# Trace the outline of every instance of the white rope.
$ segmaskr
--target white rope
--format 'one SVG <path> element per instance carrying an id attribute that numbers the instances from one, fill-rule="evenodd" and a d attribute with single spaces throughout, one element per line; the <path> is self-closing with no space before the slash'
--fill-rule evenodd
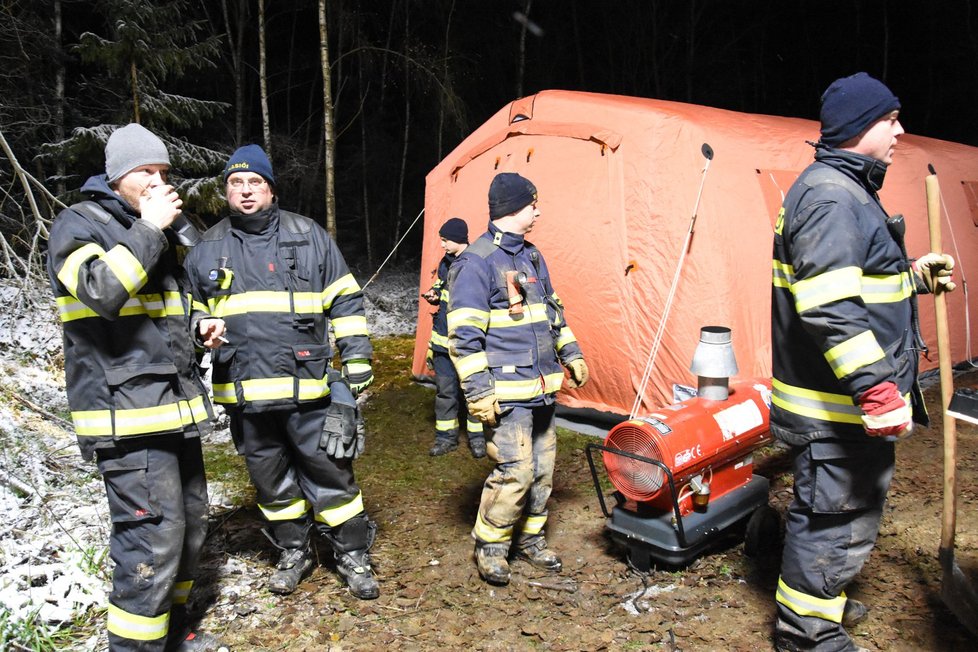
<path id="1" fill-rule="evenodd" d="M 974 368 L 978 368 L 978 364 L 973 361 L 971 351 L 971 338 L 970 315 L 968 285 L 963 260 L 960 254 L 957 243 L 952 222 L 944 200 L 943 193 L 939 186 L 939 196 L 943 213 L 951 238 L 955 262 L 955 271 L 960 271 L 961 285 L 962 291 L 964 295 L 965 313 L 965 340 L 966 344 L 965 357 L 965 361 Z"/>
<path id="2" fill-rule="evenodd" d="M 664 305 L 663 314 L 653 341 L 652 348 L 644 370 L 629 417 L 633 420 L 638 413 L 654 368 L 655 362 L 665 331 L 666 323 L 674 301 L 679 281 L 694 230 L 697 213 L 705 182 L 706 174 L 709 168 L 712 158 L 707 158 L 701 176 L 701 180 L 688 230 L 671 284 L 669 292 Z"/>
<path id="3" fill-rule="evenodd" d="M 403 241 L 420 218 L 425 209 L 423 207 L 419 213 L 397 243 L 374 274 L 361 289 L 364 290 L 373 282 L 379 274 L 381 270 L 391 258 Z"/>

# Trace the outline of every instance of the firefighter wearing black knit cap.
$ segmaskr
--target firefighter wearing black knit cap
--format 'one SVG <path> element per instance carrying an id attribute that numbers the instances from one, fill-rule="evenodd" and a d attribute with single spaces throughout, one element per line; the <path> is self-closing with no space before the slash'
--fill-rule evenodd
<path id="1" fill-rule="evenodd" d="M 366 515 L 362 494 L 354 476 L 353 462 L 363 449 L 363 426 L 354 397 L 373 382 L 372 353 L 360 288 L 333 239 L 314 220 L 280 209 L 271 164 L 259 145 L 246 145 L 233 152 L 223 172 L 231 214 L 208 230 L 185 262 L 192 283 L 195 306 L 227 321 L 227 343 L 212 355 L 214 400 L 227 408 L 232 436 L 239 453 L 243 455 L 257 493 L 258 506 L 269 525 L 265 533 L 281 554 L 267 585 L 273 593 L 290 594 L 315 565 L 310 535 L 317 529 L 331 542 L 338 570 L 356 597 L 369 600 L 379 596 L 379 586 L 373 574 L 368 551 L 374 540 L 375 525 Z M 329 330 L 334 336 L 343 371 L 333 369 Z"/>
<path id="2" fill-rule="evenodd" d="M 427 302 L 438 307 L 434 316 L 426 363 L 435 373 L 436 394 L 434 407 L 435 415 L 435 441 L 428 453 L 432 456 L 441 456 L 453 451 L 458 447 L 460 424 L 465 422 L 469 447 L 474 458 L 483 458 L 486 454 L 485 438 L 481 422 L 468 414 L 456 371 L 448 353 L 447 314 L 449 299 L 448 274 L 451 266 L 457 258 L 468 246 L 468 226 L 462 218 L 454 217 L 446 221 L 439 230 L 440 244 L 445 253 L 438 265 L 436 281 L 430 289 L 422 295 Z"/>
<path id="3" fill-rule="evenodd" d="M 561 559 L 549 549 L 544 534 L 556 454 L 555 397 L 564 381 L 563 366 L 570 371 L 569 387 L 581 387 L 588 379 L 588 371 L 580 348 L 565 319 L 563 306 L 555 292 L 542 253 L 525 238 L 539 216 L 536 187 L 527 179 L 515 173 L 498 173 L 489 187 L 489 228 L 459 258 L 450 269 L 449 351 L 461 381 L 470 412 L 487 426 L 488 455 L 496 464 L 485 482 L 473 532 L 478 573 L 489 583 L 503 585 L 512 577 L 507 557 L 512 553 L 538 567 L 555 571 L 561 569 Z"/>
<path id="4" fill-rule="evenodd" d="M 792 447 L 794 498 L 788 509 L 782 566 L 776 594 L 775 646 L 780 650 L 849 651 L 858 649 L 845 629 L 866 616 L 866 607 L 846 596 L 844 589 L 860 570 L 874 546 L 895 460 L 895 440 L 908 435 L 914 423 L 928 423 L 917 379 L 917 352 L 922 346 L 916 316 L 916 294 L 953 290 L 951 257 L 933 252 L 911 263 L 905 251 L 903 218 L 886 214 L 877 195 L 903 129 L 898 118 L 900 102 L 885 85 L 863 72 L 834 81 L 821 98 L 821 140 L 815 144 L 815 162 L 802 172 L 786 196 L 775 225 L 772 302 L 773 379 L 772 434 Z"/>

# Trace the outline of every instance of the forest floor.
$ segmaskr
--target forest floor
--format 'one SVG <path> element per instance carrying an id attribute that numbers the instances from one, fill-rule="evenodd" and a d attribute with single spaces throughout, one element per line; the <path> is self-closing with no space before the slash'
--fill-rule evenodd
<path id="1" fill-rule="evenodd" d="M 379 527 L 372 555 L 382 594 L 376 601 L 352 598 L 334 570 L 328 544 L 319 543 L 321 563 L 291 596 L 277 596 L 264 587 L 277 554 L 260 531 L 262 524 L 244 468 L 222 424 L 204 441 L 211 497 L 211 523 L 201 570 L 190 605 L 203 630 L 221 637 L 232 650 L 589 650 L 748 651 L 772 649 L 773 598 L 779 567 L 778 551 L 758 560 L 746 557 L 740 539 L 717 539 L 717 546 L 686 567 L 639 572 L 630 566 L 625 550 L 610 539 L 587 464 L 585 445 L 601 440 L 561 429 L 547 539 L 565 562 L 561 573 L 548 573 L 516 561 L 511 585 L 496 588 L 480 580 L 472 556 L 471 528 L 490 461 L 473 459 L 464 443 L 450 455 L 431 459 L 427 453 L 433 438 L 433 390 L 414 381 L 410 373 L 414 336 L 393 335 L 376 338 L 376 380 L 366 404 L 367 448 L 355 467 L 367 509 Z M 57 364 L 42 365 L 5 354 L 2 369 L 9 380 L 0 391 L 2 454 L 0 458 L 0 526 L 0 571 L 33 564 L 31 591 L 47 590 L 36 569 L 64 562 L 69 547 L 87 547 L 103 589 L 109 576 L 104 550 L 107 527 L 97 475 L 78 459 L 70 430 L 55 415 L 65 413 L 63 387 L 57 387 Z M 897 467 L 876 548 L 848 594 L 870 606 L 869 617 L 851 631 L 856 643 L 871 650 L 975 650 L 978 642 L 955 618 L 941 600 L 942 571 L 937 556 L 941 525 L 942 447 L 937 385 L 932 382 L 926 393 L 934 425 L 897 444 Z M 978 428 L 959 421 L 959 499 L 956 560 L 971 577 L 978 564 Z M 85 616 L 63 622 L 56 649 L 104 650 L 104 596 L 96 596 Z M 755 472 L 771 480 L 770 504 L 783 515 L 792 493 L 787 452 L 773 445 L 755 453 Z M 956 386 L 978 386 L 978 371 L 957 375 Z M 73 475 L 85 480 L 85 491 L 60 485 Z M 402 302 L 416 302 L 416 287 L 406 290 Z M 0 591 L 14 586 L 0 574 Z M 28 448 L 44 441 L 47 453 Z"/>
<path id="2" fill-rule="evenodd" d="M 293 595 L 278 598 L 261 588 L 275 555 L 259 532 L 259 518 L 253 504 L 215 515 L 206 555 L 211 591 L 195 605 L 204 612 L 203 625 L 239 650 L 462 650 L 770 650 L 774 592 L 780 563 L 777 553 L 755 561 L 745 556 L 740 541 L 718 541 L 718 547 L 686 567 L 641 573 L 631 568 L 624 550 L 609 539 L 583 449 L 591 439 L 562 429 L 548 526 L 551 545 L 565 560 L 562 573 L 548 573 L 515 561 L 513 580 L 508 587 L 493 587 L 480 580 L 472 558 L 471 528 L 489 461 L 472 459 L 464 444 L 447 456 L 430 459 L 432 391 L 411 382 L 408 370 L 413 338 L 394 338 L 383 342 L 377 382 L 366 413 L 370 432 L 366 454 L 358 462 L 357 473 L 370 514 L 380 525 L 372 555 L 383 593 L 376 602 L 353 599 L 330 566 L 329 546 L 321 546 L 324 562 Z M 872 650 L 974 650 L 978 644 L 946 608 L 940 598 L 942 574 L 936 555 L 939 540 L 942 485 L 941 427 L 939 422 L 898 444 L 898 465 L 876 550 L 848 594 L 870 606 L 870 616 L 851 632 L 857 643 Z M 956 561 L 968 572 L 978 565 L 978 486 L 975 481 L 978 441 L 976 427 L 960 423 L 960 495 Z M 772 480 L 770 503 L 783 514 L 791 495 L 788 455 L 773 445 L 758 453 L 756 471 Z M 957 386 L 978 385 L 977 372 L 958 377 Z M 938 414 L 935 385 L 927 391 L 931 415 Z"/>

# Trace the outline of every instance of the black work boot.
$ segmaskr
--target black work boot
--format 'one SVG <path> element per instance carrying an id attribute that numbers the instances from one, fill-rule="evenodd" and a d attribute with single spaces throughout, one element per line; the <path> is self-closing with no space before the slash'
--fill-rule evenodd
<path id="1" fill-rule="evenodd" d="M 286 521 L 272 523 L 269 529 L 261 530 L 269 540 L 281 553 L 274 572 L 267 583 L 269 591 L 279 594 L 289 594 L 294 592 L 300 582 L 311 573 L 314 563 L 314 555 L 309 542 L 309 524 L 305 521 Z"/>
<path id="2" fill-rule="evenodd" d="M 200 631 L 195 631 L 191 626 L 185 605 L 172 605 L 169 628 L 164 649 L 168 652 L 228 652 L 229 648 L 221 640 L 214 636 Z"/>
<path id="3" fill-rule="evenodd" d="M 486 443 L 484 438 L 478 438 L 476 439 L 469 439 L 469 447 L 473 458 L 480 459 L 485 457 L 487 453 Z"/>
<path id="4" fill-rule="evenodd" d="M 547 543 L 544 535 L 535 535 L 537 536 L 528 537 L 520 541 L 517 547 L 516 554 L 517 558 L 528 562 L 532 565 L 546 570 L 555 571 L 560 571 L 562 567 L 562 562 L 558 555 L 547 547 Z"/>
<path id="5" fill-rule="evenodd" d="M 376 524 L 369 520 L 365 514 L 360 514 L 337 526 L 324 535 L 332 544 L 338 572 L 345 580 L 352 594 L 357 598 L 366 600 L 379 598 L 379 585 L 372 572 L 370 557 L 368 552 L 374 541 L 376 532 Z"/>
<path id="6" fill-rule="evenodd" d="M 842 625 L 848 629 L 864 621 L 868 616 L 868 608 L 861 601 L 849 598 L 845 603 L 842 621 Z"/>
<path id="7" fill-rule="evenodd" d="M 429 456 L 441 456 L 456 450 L 458 446 L 457 442 L 444 438 L 436 438 L 436 439 L 434 444 L 429 451 Z"/>
<path id="8" fill-rule="evenodd" d="M 481 577 L 490 584 L 502 586 L 509 584 L 511 577 L 511 573 L 507 557 L 510 543 L 484 543 L 476 542 L 475 549 L 475 554 L 478 570 Z"/>
<path id="9" fill-rule="evenodd" d="M 272 575 L 267 584 L 269 591 L 279 594 L 289 594 L 294 592 L 300 582 L 311 573 L 313 565 L 313 554 L 308 544 L 304 548 L 283 549 L 276 565 L 276 570 Z"/>

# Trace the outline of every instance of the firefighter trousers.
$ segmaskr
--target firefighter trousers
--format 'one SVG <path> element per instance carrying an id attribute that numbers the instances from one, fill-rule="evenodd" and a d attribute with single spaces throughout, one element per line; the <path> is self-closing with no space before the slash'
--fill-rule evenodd
<path id="1" fill-rule="evenodd" d="M 239 453 L 244 456 L 251 480 L 256 489 L 258 506 L 269 523 L 277 545 L 283 548 L 297 548 L 304 545 L 309 535 L 310 518 L 334 528 L 364 511 L 361 492 L 355 481 L 351 458 L 334 459 L 325 453 L 324 424 L 328 400 L 290 408 L 256 412 L 245 412 L 239 409 L 229 410 L 231 434 Z"/>
<path id="2" fill-rule="evenodd" d="M 784 552 L 776 597 L 778 613 L 774 637 L 779 649 L 833 651 L 856 649 L 841 623 L 846 600 L 844 589 L 858 573 L 869 556 L 877 537 L 882 511 L 894 469 L 894 444 L 878 438 L 865 437 L 854 441 L 837 439 L 821 440 L 793 448 L 794 498 L 787 512 Z"/>
<path id="3" fill-rule="evenodd" d="M 448 353 L 433 351 L 432 362 L 435 374 L 436 395 L 434 404 L 437 439 L 445 439 L 458 444 L 459 438 L 460 423 L 465 423 L 469 441 L 485 439 L 481 422 L 469 416 L 457 372 Z"/>
<path id="4" fill-rule="evenodd" d="M 503 406 L 496 428 L 489 428 L 488 456 L 497 464 L 484 483 L 478 514 L 472 536 L 480 543 L 510 543 L 516 534 L 518 542 L 539 536 L 542 532 L 547 519 L 547 503 L 551 493 L 556 451 L 555 404 L 534 407 Z M 521 528 L 515 533 L 518 524 Z"/>
<path id="5" fill-rule="evenodd" d="M 182 611 L 187 601 L 206 535 L 208 498 L 200 440 L 196 433 L 186 439 L 183 433 L 142 437 L 116 442 L 113 447 L 97 449 L 97 465 L 105 484 L 111 519 L 110 555 L 115 565 L 109 603 L 107 627 L 110 651 L 155 651 L 165 649 L 171 610 Z M 174 632 L 172 638 L 181 636 L 184 632 Z"/>

